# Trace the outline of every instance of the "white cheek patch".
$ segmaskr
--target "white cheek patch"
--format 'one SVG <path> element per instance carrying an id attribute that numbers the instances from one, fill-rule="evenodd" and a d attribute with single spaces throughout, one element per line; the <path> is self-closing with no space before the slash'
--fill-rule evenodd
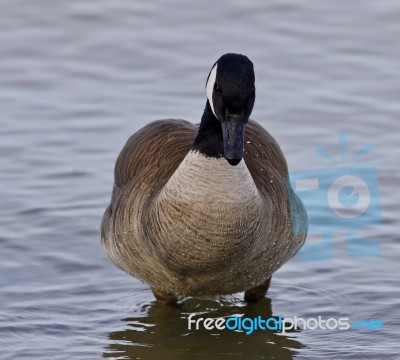
<path id="1" fill-rule="evenodd" d="M 217 117 L 214 110 L 213 99 L 214 83 L 215 85 L 217 70 L 217 64 L 216 64 L 211 71 L 208 79 L 206 87 L 207 97 L 209 101 L 213 114 Z"/>

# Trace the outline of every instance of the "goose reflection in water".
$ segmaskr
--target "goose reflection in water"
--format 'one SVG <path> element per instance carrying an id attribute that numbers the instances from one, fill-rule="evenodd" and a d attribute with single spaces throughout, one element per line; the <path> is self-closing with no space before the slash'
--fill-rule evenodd
<path id="1" fill-rule="evenodd" d="M 213 318 L 222 317 L 229 317 L 237 315 L 252 318 L 260 316 L 264 319 L 272 317 L 271 299 L 267 297 L 255 304 L 246 305 L 237 298 L 226 298 L 222 299 L 189 299 L 177 307 L 167 307 L 156 302 L 147 303 L 140 306 L 133 317 L 122 319 L 124 329 L 109 333 L 110 343 L 105 350 L 103 356 L 104 358 L 165 360 L 170 359 L 194 359 L 207 357 L 208 360 L 235 359 L 239 356 L 248 359 L 293 359 L 304 345 L 294 337 L 295 332 L 283 335 L 279 332 L 268 330 L 255 330 L 251 335 L 246 335 L 244 331 L 218 330 L 206 330 L 202 325 L 196 330 L 194 326 L 188 331 L 188 318 L 191 313 L 199 314 L 194 318 L 207 317 Z"/>

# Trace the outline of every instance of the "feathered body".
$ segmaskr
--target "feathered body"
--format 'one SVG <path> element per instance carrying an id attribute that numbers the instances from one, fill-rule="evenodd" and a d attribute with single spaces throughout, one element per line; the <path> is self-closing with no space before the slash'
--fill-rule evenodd
<path id="1" fill-rule="evenodd" d="M 228 164 L 225 159 L 208 158 L 191 149 L 198 132 L 198 126 L 182 120 L 162 120 L 150 123 L 131 137 L 119 155 L 115 169 L 115 182 L 111 203 L 104 215 L 102 226 L 102 242 L 108 257 L 123 270 L 156 288 L 179 295 L 226 294 L 247 290 L 261 283 L 297 252 L 305 241 L 306 227 L 306 214 L 301 203 L 289 185 L 286 161 L 277 143 L 267 131 L 254 121 L 249 121 L 246 127 L 244 161 L 234 167 Z"/>

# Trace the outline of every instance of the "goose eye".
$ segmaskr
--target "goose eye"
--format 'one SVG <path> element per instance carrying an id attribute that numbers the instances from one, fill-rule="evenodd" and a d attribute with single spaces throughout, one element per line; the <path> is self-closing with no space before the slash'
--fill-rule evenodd
<path id="1" fill-rule="evenodd" d="M 251 91 L 251 95 L 254 96 L 255 94 L 255 87 L 253 86 Z"/>
<path id="2" fill-rule="evenodd" d="M 220 95 L 222 94 L 222 90 L 215 82 L 214 88 L 215 92 Z"/>

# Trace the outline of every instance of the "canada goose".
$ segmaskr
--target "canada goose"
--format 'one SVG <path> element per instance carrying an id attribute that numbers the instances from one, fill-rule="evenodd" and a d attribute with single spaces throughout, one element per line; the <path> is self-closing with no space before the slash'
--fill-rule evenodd
<path id="1" fill-rule="evenodd" d="M 116 266 L 151 286 L 156 299 L 168 303 L 175 303 L 178 296 L 221 295 L 245 291 L 245 300 L 254 301 L 265 296 L 272 274 L 298 251 L 305 241 L 307 229 L 307 216 L 303 205 L 290 186 L 286 161 L 277 142 L 261 125 L 249 119 L 255 100 L 255 76 L 252 62 L 243 54 L 224 54 L 213 66 L 206 82 L 207 101 L 200 125 L 181 120 L 161 120 L 152 122 L 130 137 L 116 161 L 114 185 L 111 202 L 104 214 L 102 222 L 102 243 L 107 255 Z"/>

